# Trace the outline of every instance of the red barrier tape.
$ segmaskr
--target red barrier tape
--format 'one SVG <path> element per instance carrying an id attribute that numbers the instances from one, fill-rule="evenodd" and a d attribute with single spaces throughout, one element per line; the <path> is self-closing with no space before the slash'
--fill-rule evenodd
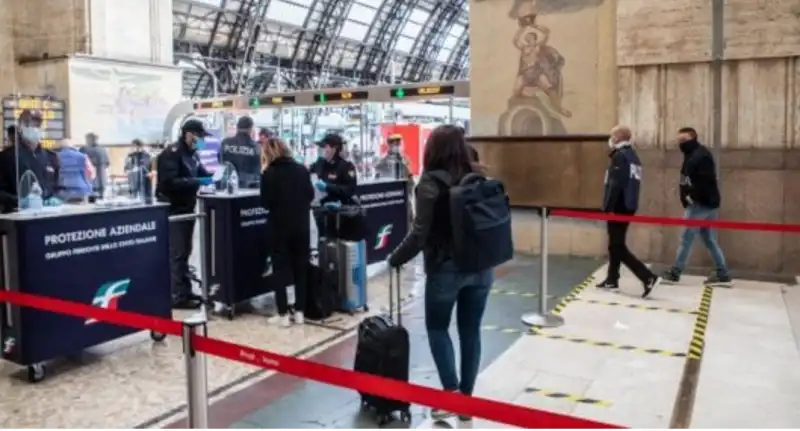
<path id="1" fill-rule="evenodd" d="M 12 291 L 0 291 L 0 302 L 6 302 L 21 306 L 82 318 L 90 318 L 109 323 L 144 330 L 148 330 L 169 335 L 182 336 L 182 323 L 167 319 L 119 310 L 111 310 L 86 304 Z"/>
<path id="2" fill-rule="evenodd" d="M 336 386 L 449 411 L 525 428 L 590 429 L 615 429 L 620 427 L 607 424 L 476 397 L 472 397 L 362 373 L 256 349 L 220 340 L 195 335 L 193 340 L 197 350 L 212 355 Z M 178 336 L 182 335 L 182 326 L 180 322 L 123 311 L 111 310 L 73 302 L 12 291 L 0 291 L 0 301 L 81 318 L 90 318 L 109 323 Z"/>
<path id="3" fill-rule="evenodd" d="M 756 222 L 739 222 L 720 220 L 707 220 L 689 219 L 674 217 L 661 217 L 641 215 L 637 215 L 633 216 L 609 213 L 566 210 L 554 210 L 550 213 L 555 216 L 593 220 L 625 222 L 690 227 L 703 227 L 721 229 L 776 232 L 795 233 L 800 233 L 800 225 Z"/>
<path id="4" fill-rule="evenodd" d="M 601 429 L 620 428 L 603 423 L 523 407 L 482 398 L 466 396 L 455 392 L 447 392 L 419 385 L 353 371 L 260 350 L 228 342 L 197 336 L 194 341 L 197 350 L 220 357 L 340 387 L 368 393 L 379 396 L 442 409 L 459 414 L 478 417 L 498 422 L 525 428 L 588 429 Z"/>

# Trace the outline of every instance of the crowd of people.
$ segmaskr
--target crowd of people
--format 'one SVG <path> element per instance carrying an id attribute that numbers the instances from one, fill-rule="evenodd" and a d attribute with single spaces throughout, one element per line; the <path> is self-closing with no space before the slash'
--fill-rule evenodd
<path id="1" fill-rule="evenodd" d="M 454 263 L 455 248 L 449 190 L 433 172 L 444 172 L 452 187 L 471 174 L 485 175 L 485 168 L 479 164 L 477 151 L 466 143 L 464 130 L 450 124 L 437 127 L 427 139 L 422 160 L 422 172 L 414 188 L 414 210 L 408 234 L 388 258 L 390 268 L 400 268 L 422 252 L 426 274 L 424 304 L 429 346 L 444 389 L 471 395 L 474 389 L 481 357 L 481 323 L 493 280 L 493 269 L 468 270 Z M 276 298 L 278 313 L 271 321 L 283 326 L 303 323 L 308 286 L 307 269 L 311 251 L 309 218 L 316 191 L 325 193 L 320 205 L 331 208 L 355 203 L 356 167 L 342 155 L 347 143 L 339 134 L 326 135 L 318 144 L 321 157 L 308 168 L 294 158 L 290 145 L 262 128 L 254 141 L 254 123 L 248 116 L 239 119 L 236 135 L 222 141 L 219 162 L 232 165 L 238 172 L 242 187 L 259 187 L 261 203 L 271 216 L 267 228 L 273 272 L 277 279 Z M 0 200 L 4 213 L 23 207 L 18 186 L 22 172 L 31 171 L 42 186 L 45 202 L 81 200 L 90 193 L 103 194 L 109 161 L 107 153 L 93 133 L 86 136 L 86 145 L 78 149 L 66 140 L 58 152 L 41 148 L 41 115 L 25 109 L 15 127 L 6 129 L 10 145 L 0 153 Z M 189 120 L 182 125 L 179 138 L 153 159 L 140 141 L 134 141 L 135 149 L 126 161 L 126 169 L 156 167 L 155 199 L 168 204 L 171 215 L 194 213 L 200 187 L 214 184 L 214 177 L 202 164 L 197 153 L 210 135 L 201 121 Z M 645 297 L 661 282 L 677 282 L 684 270 L 694 237 L 698 234 L 713 257 L 717 269 L 705 284 L 728 285 L 731 281 L 723 255 L 711 228 L 685 228 L 674 265 L 660 277 L 652 272 L 626 247 L 628 222 L 607 222 L 609 262 L 607 277 L 596 287 L 606 289 L 619 289 L 620 267 L 623 263 L 641 280 Z M 699 143 L 696 130 L 684 127 L 678 133 L 679 149 L 684 153 L 679 198 L 689 219 L 715 220 L 720 203 L 716 169 L 711 153 Z M 611 132 L 603 211 L 629 215 L 637 213 L 643 168 L 636 153 L 630 128 L 618 125 Z M 174 308 L 196 308 L 201 300 L 192 294 L 189 258 L 192 252 L 194 220 L 169 224 Z M 411 179 L 397 142 L 390 139 L 387 159 L 378 164 L 381 175 Z M 456 366 L 456 357 L 449 330 L 454 308 L 460 349 L 460 366 Z M 433 410 L 434 419 L 445 419 L 451 413 Z M 287 299 L 287 288 L 293 285 L 294 301 Z M 319 231 L 324 232 L 324 220 L 317 220 Z"/>

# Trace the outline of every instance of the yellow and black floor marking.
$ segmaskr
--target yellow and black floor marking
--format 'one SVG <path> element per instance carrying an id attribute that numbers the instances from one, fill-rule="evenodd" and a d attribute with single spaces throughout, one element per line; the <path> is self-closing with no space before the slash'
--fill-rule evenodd
<path id="1" fill-rule="evenodd" d="M 538 298 L 540 293 L 532 292 L 527 292 L 496 288 L 491 288 L 491 294 L 493 295 L 512 296 L 526 298 Z M 553 295 L 548 295 L 548 299 L 552 299 L 557 297 Z"/>
<path id="2" fill-rule="evenodd" d="M 590 299 L 575 298 L 574 302 L 582 302 L 590 304 L 595 304 L 609 306 L 621 307 L 645 311 L 661 311 L 669 313 L 698 315 L 700 314 L 699 310 L 682 309 L 674 308 L 668 308 L 653 306 L 619 302 Z"/>
<path id="3" fill-rule="evenodd" d="M 609 407 L 613 404 L 609 402 L 561 392 L 547 390 L 533 387 L 525 388 L 525 393 L 533 393 L 547 398 L 563 400 L 575 403 L 603 407 Z"/>
<path id="4" fill-rule="evenodd" d="M 569 303 L 575 300 L 579 297 L 580 293 L 584 291 L 592 282 L 594 280 L 594 276 L 590 275 L 581 283 L 576 286 L 565 296 L 561 300 L 557 305 L 553 308 L 552 313 L 557 315 L 561 313 L 566 307 Z"/>
<path id="5" fill-rule="evenodd" d="M 584 338 L 550 334 L 545 333 L 538 329 L 532 328 L 527 334 L 555 340 L 561 340 L 579 344 L 584 344 L 593 346 L 602 347 L 625 351 L 643 353 L 667 357 L 685 357 L 688 355 L 683 352 L 678 352 L 662 349 L 646 348 L 635 346 L 602 341 L 592 340 Z"/>
<path id="6" fill-rule="evenodd" d="M 703 292 L 700 305 L 696 319 L 692 337 L 690 344 L 688 357 L 691 359 L 700 359 L 703 355 L 705 344 L 705 336 L 707 328 L 713 291 L 713 288 L 709 286 L 705 286 Z"/>

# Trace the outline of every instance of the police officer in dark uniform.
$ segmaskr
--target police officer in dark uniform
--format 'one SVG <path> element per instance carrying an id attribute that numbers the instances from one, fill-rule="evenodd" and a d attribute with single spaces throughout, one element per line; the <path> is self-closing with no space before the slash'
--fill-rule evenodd
<path id="1" fill-rule="evenodd" d="M 317 144 L 322 150 L 322 156 L 310 166 L 310 170 L 317 178 L 314 185 L 316 189 L 327 194 L 320 201 L 321 205 L 332 210 L 338 209 L 343 205 L 352 205 L 356 204 L 355 194 L 357 183 L 356 167 L 341 156 L 345 143 L 342 137 L 337 134 L 327 134 Z M 326 225 L 321 212 L 314 212 L 320 236 L 324 236 Z"/>
<path id="2" fill-rule="evenodd" d="M 17 124 L 15 144 L 5 149 L 0 152 L 0 209 L 4 213 L 12 212 L 19 207 L 24 207 L 25 203 L 19 199 L 28 196 L 30 184 L 20 183 L 23 175 L 29 171 L 33 173 L 42 190 L 42 198 L 45 205 L 54 206 L 62 203 L 56 196 L 59 180 L 59 168 L 58 156 L 55 152 L 43 148 L 40 144 L 42 137 L 42 118 L 40 112 L 26 109 L 20 114 Z"/>
<path id="3" fill-rule="evenodd" d="M 157 177 L 156 194 L 158 201 L 170 203 L 170 215 L 188 214 L 194 212 L 197 199 L 197 193 L 200 186 L 213 184 L 212 174 L 203 167 L 196 151 L 204 147 L 204 138 L 210 135 L 205 129 L 202 122 L 195 120 L 189 120 L 183 124 L 178 141 L 167 148 L 157 157 Z M 173 302 L 173 307 L 186 309 L 197 308 L 200 304 L 199 298 L 192 294 L 191 285 L 192 276 L 189 265 L 189 258 L 192 252 L 195 219 L 170 223 L 170 244 Z"/>
<path id="4" fill-rule="evenodd" d="M 625 126 L 616 126 L 611 132 L 609 143 L 610 152 L 609 156 L 610 160 L 606 174 L 603 211 L 616 214 L 633 215 L 638 209 L 639 196 L 642 172 L 641 163 L 631 143 L 632 132 Z M 660 281 L 660 278 L 644 265 L 627 247 L 626 240 L 629 222 L 609 221 L 607 225 L 609 260 L 607 278 L 596 286 L 600 288 L 613 289 L 619 288 L 620 268 L 621 264 L 627 266 L 643 284 L 644 291 L 642 296 L 647 297 Z"/>
<path id="5" fill-rule="evenodd" d="M 237 123 L 237 132 L 235 136 L 226 138 L 222 141 L 219 154 L 219 160 L 220 164 L 229 163 L 235 168 L 239 181 L 239 187 L 244 188 L 256 188 L 260 187 L 261 164 L 260 155 L 260 145 L 253 140 L 252 135 L 254 123 L 251 117 L 247 116 L 242 116 Z"/>

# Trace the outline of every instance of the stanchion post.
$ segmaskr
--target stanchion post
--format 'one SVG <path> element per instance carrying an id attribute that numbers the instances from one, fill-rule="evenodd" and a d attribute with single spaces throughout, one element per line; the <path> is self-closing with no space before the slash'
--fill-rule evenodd
<path id="1" fill-rule="evenodd" d="M 199 249 L 200 261 L 200 282 L 202 299 L 204 310 L 209 302 L 210 293 L 209 290 L 209 277 L 208 268 L 206 260 L 206 252 L 207 248 L 206 233 L 207 223 L 210 223 L 204 199 L 198 199 L 198 211 Z"/>
<path id="2" fill-rule="evenodd" d="M 540 211 L 540 278 L 539 301 L 539 307 L 538 311 L 525 313 L 522 317 L 522 322 L 528 326 L 550 328 L 562 326 L 565 320 L 560 316 L 549 312 L 547 307 L 548 293 L 548 221 L 550 210 L 546 207 L 542 207 Z"/>
<path id="3" fill-rule="evenodd" d="M 183 345 L 186 367 L 187 395 L 188 416 L 187 420 L 189 429 L 208 429 L 208 398 L 207 375 L 205 356 L 194 348 L 193 335 L 205 336 L 207 332 L 206 319 L 202 313 L 186 318 L 183 323 Z"/>

